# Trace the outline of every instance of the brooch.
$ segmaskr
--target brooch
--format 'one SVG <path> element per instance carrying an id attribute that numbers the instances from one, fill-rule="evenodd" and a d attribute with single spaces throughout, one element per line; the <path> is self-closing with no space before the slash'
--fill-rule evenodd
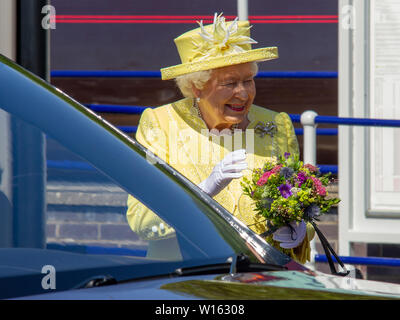
<path id="1" fill-rule="evenodd" d="M 271 136 L 272 139 L 277 130 L 277 128 L 274 122 L 266 122 L 266 123 L 259 121 L 256 125 L 254 129 L 256 134 L 258 134 L 262 139 L 266 134 Z"/>

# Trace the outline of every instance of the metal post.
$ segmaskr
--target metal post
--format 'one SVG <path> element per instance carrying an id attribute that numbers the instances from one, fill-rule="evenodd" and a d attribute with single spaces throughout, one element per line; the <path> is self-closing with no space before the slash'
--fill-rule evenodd
<path id="1" fill-rule="evenodd" d="M 356 91 L 355 87 L 357 75 L 355 65 L 365 66 L 367 62 L 358 62 L 354 52 L 356 44 L 354 37 L 354 30 L 348 27 L 343 28 L 343 21 L 350 16 L 342 14 L 342 8 L 353 8 L 354 12 L 363 11 L 358 7 L 360 3 L 355 3 L 351 0 L 338 0 L 339 21 L 338 36 L 338 75 L 338 114 L 339 117 L 354 117 L 355 103 L 359 103 L 354 96 Z M 341 201 L 338 208 L 338 239 L 339 255 L 348 257 L 351 253 L 350 243 L 351 236 L 349 232 L 352 226 L 353 216 L 354 197 L 352 183 L 353 185 L 353 131 L 351 127 L 347 126 L 338 126 L 338 166 L 340 169 L 338 179 L 339 197 Z M 363 24 L 359 26 L 363 29 Z"/>
<path id="2" fill-rule="evenodd" d="M 302 112 L 301 116 L 300 121 L 303 126 L 304 131 L 303 140 L 303 162 L 308 164 L 316 165 L 316 129 L 317 125 L 315 123 L 315 118 L 318 114 L 314 111 L 309 111 Z M 317 254 L 315 242 L 315 238 L 310 242 L 311 252 L 311 259 L 310 263 L 306 264 L 310 269 L 315 270 L 315 255 Z"/>
<path id="3" fill-rule="evenodd" d="M 316 112 L 308 110 L 302 113 L 300 120 L 302 125 L 304 129 L 303 142 L 303 159 L 304 163 L 309 163 L 316 166 L 316 129 L 315 118 L 318 114 Z"/>
<path id="4" fill-rule="evenodd" d="M 248 0 L 237 0 L 238 16 L 240 21 L 247 21 L 248 19 Z"/>
<path id="5" fill-rule="evenodd" d="M 45 213 L 46 207 L 46 199 L 45 195 L 46 179 L 45 145 L 44 134 L 39 130 L 12 116 L 11 123 L 12 127 L 13 173 L 14 178 L 13 183 L 13 241 L 15 247 L 25 247 L 44 248 L 46 243 L 45 231 L 46 227 Z M 17 5 L 17 62 L 24 67 L 47 81 L 49 72 L 48 67 L 48 31 L 42 27 L 42 7 L 49 4 L 47 0 L 18 0 Z"/>

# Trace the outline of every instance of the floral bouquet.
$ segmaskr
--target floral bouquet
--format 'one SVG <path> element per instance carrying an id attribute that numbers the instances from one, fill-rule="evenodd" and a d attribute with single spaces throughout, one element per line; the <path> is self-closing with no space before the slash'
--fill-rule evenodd
<path id="1" fill-rule="evenodd" d="M 245 194 L 252 198 L 255 202 L 256 212 L 264 216 L 269 223 L 275 230 L 281 227 L 289 225 L 290 222 L 303 220 L 307 221 L 318 220 L 317 217 L 324 213 L 328 212 L 332 206 L 338 204 L 340 200 L 337 198 L 327 198 L 328 194 L 326 188 L 329 184 L 330 180 L 330 173 L 323 175 L 320 174 L 319 168 L 309 164 L 304 164 L 299 160 L 299 156 L 286 153 L 283 157 L 275 158 L 271 158 L 265 163 L 263 168 L 254 170 L 251 181 L 245 177 L 242 186 Z"/>
<path id="2" fill-rule="evenodd" d="M 278 158 L 271 158 L 265 163 L 263 168 L 253 170 L 251 179 L 245 177 L 241 184 L 245 195 L 249 196 L 255 202 L 255 210 L 257 214 L 265 217 L 267 229 L 261 236 L 266 237 L 270 237 L 278 229 L 284 226 L 288 226 L 292 230 L 290 223 L 303 220 L 311 223 L 320 238 L 327 255 L 331 256 L 326 250 L 331 251 L 336 256 L 326 239 L 322 234 L 315 224 L 314 220 L 318 221 L 318 217 L 330 210 L 330 208 L 341 201 L 337 198 L 328 198 L 328 194 L 327 187 L 330 182 L 330 173 L 321 176 L 319 168 L 310 164 L 303 164 L 298 155 L 291 155 L 285 152 L 285 155 Z"/>

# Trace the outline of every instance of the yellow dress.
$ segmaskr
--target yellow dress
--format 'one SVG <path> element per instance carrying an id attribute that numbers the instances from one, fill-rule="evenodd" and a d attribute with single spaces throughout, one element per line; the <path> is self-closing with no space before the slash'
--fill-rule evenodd
<path id="1" fill-rule="evenodd" d="M 216 135 L 209 132 L 205 123 L 198 115 L 196 110 L 193 106 L 193 99 L 187 98 L 173 103 L 153 109 L 149 108 L 144 111 L 140 119 L 136 137 L 137 141 L 164 160 L 194 183 L 198 184 L 208 177 L 217 163 L 223 159 L 225 155 L 234 150 L 244 148 L 247 152 L 247 161 L 249 170 L 245 170 L 244 175 L 250 177 L 253 168 L 262 168 L 267 157 L 282 155 L 286 152 L 293 154 L 299 153 L 298 145 L 291 120 L 286 113 L 278 113 L 255 105 L 251 106 L 248 114 L 249 124 L 245 132 L 239 131 L 233 134 Z M 242 194 L 241 179 L 232 179 L 230 184 L 213 198 L 258 234 L 266 232 L 264 218 L 256 215 L 252 208 L 252 200 Z M 142 239 L 149 240 L 164 239 L 175 236 L 175 231 L 164 222 L 156 215 L 133 197 L 129 195 L 128 200 L 127 220 L 130 226 Z M 315 234 L 312 228 L 307 228 L 307 234 L 303 242 L 299 247 L 284 251 L 299 262 L 303 263 L 310 259 L 310 247 L 309 242 Z M 264 123 L 273 121 L 276 126 L 276 131 L 273 137 L 268 134 L 257 134 L 254 129 L 260 121 Z M 278 248 L 279 244 L 273 241 L 273 245 Z"/>

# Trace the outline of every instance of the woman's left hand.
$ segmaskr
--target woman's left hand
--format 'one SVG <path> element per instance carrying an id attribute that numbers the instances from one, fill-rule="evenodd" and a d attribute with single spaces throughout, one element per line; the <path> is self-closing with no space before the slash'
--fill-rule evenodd
<path id="1" fill-rule="evenodd" d="M 305 237 L 307 229 L 306 224 L 303 220 L 300 222 L 294 222 L 296 221 L 290 223 L 291 228 L 287 226 L 282 227 L 275 231 L 273 235 L 273 240 L 280 242 L 280 247 L 287 249 L 295 248 L 301 244 Z"/>

